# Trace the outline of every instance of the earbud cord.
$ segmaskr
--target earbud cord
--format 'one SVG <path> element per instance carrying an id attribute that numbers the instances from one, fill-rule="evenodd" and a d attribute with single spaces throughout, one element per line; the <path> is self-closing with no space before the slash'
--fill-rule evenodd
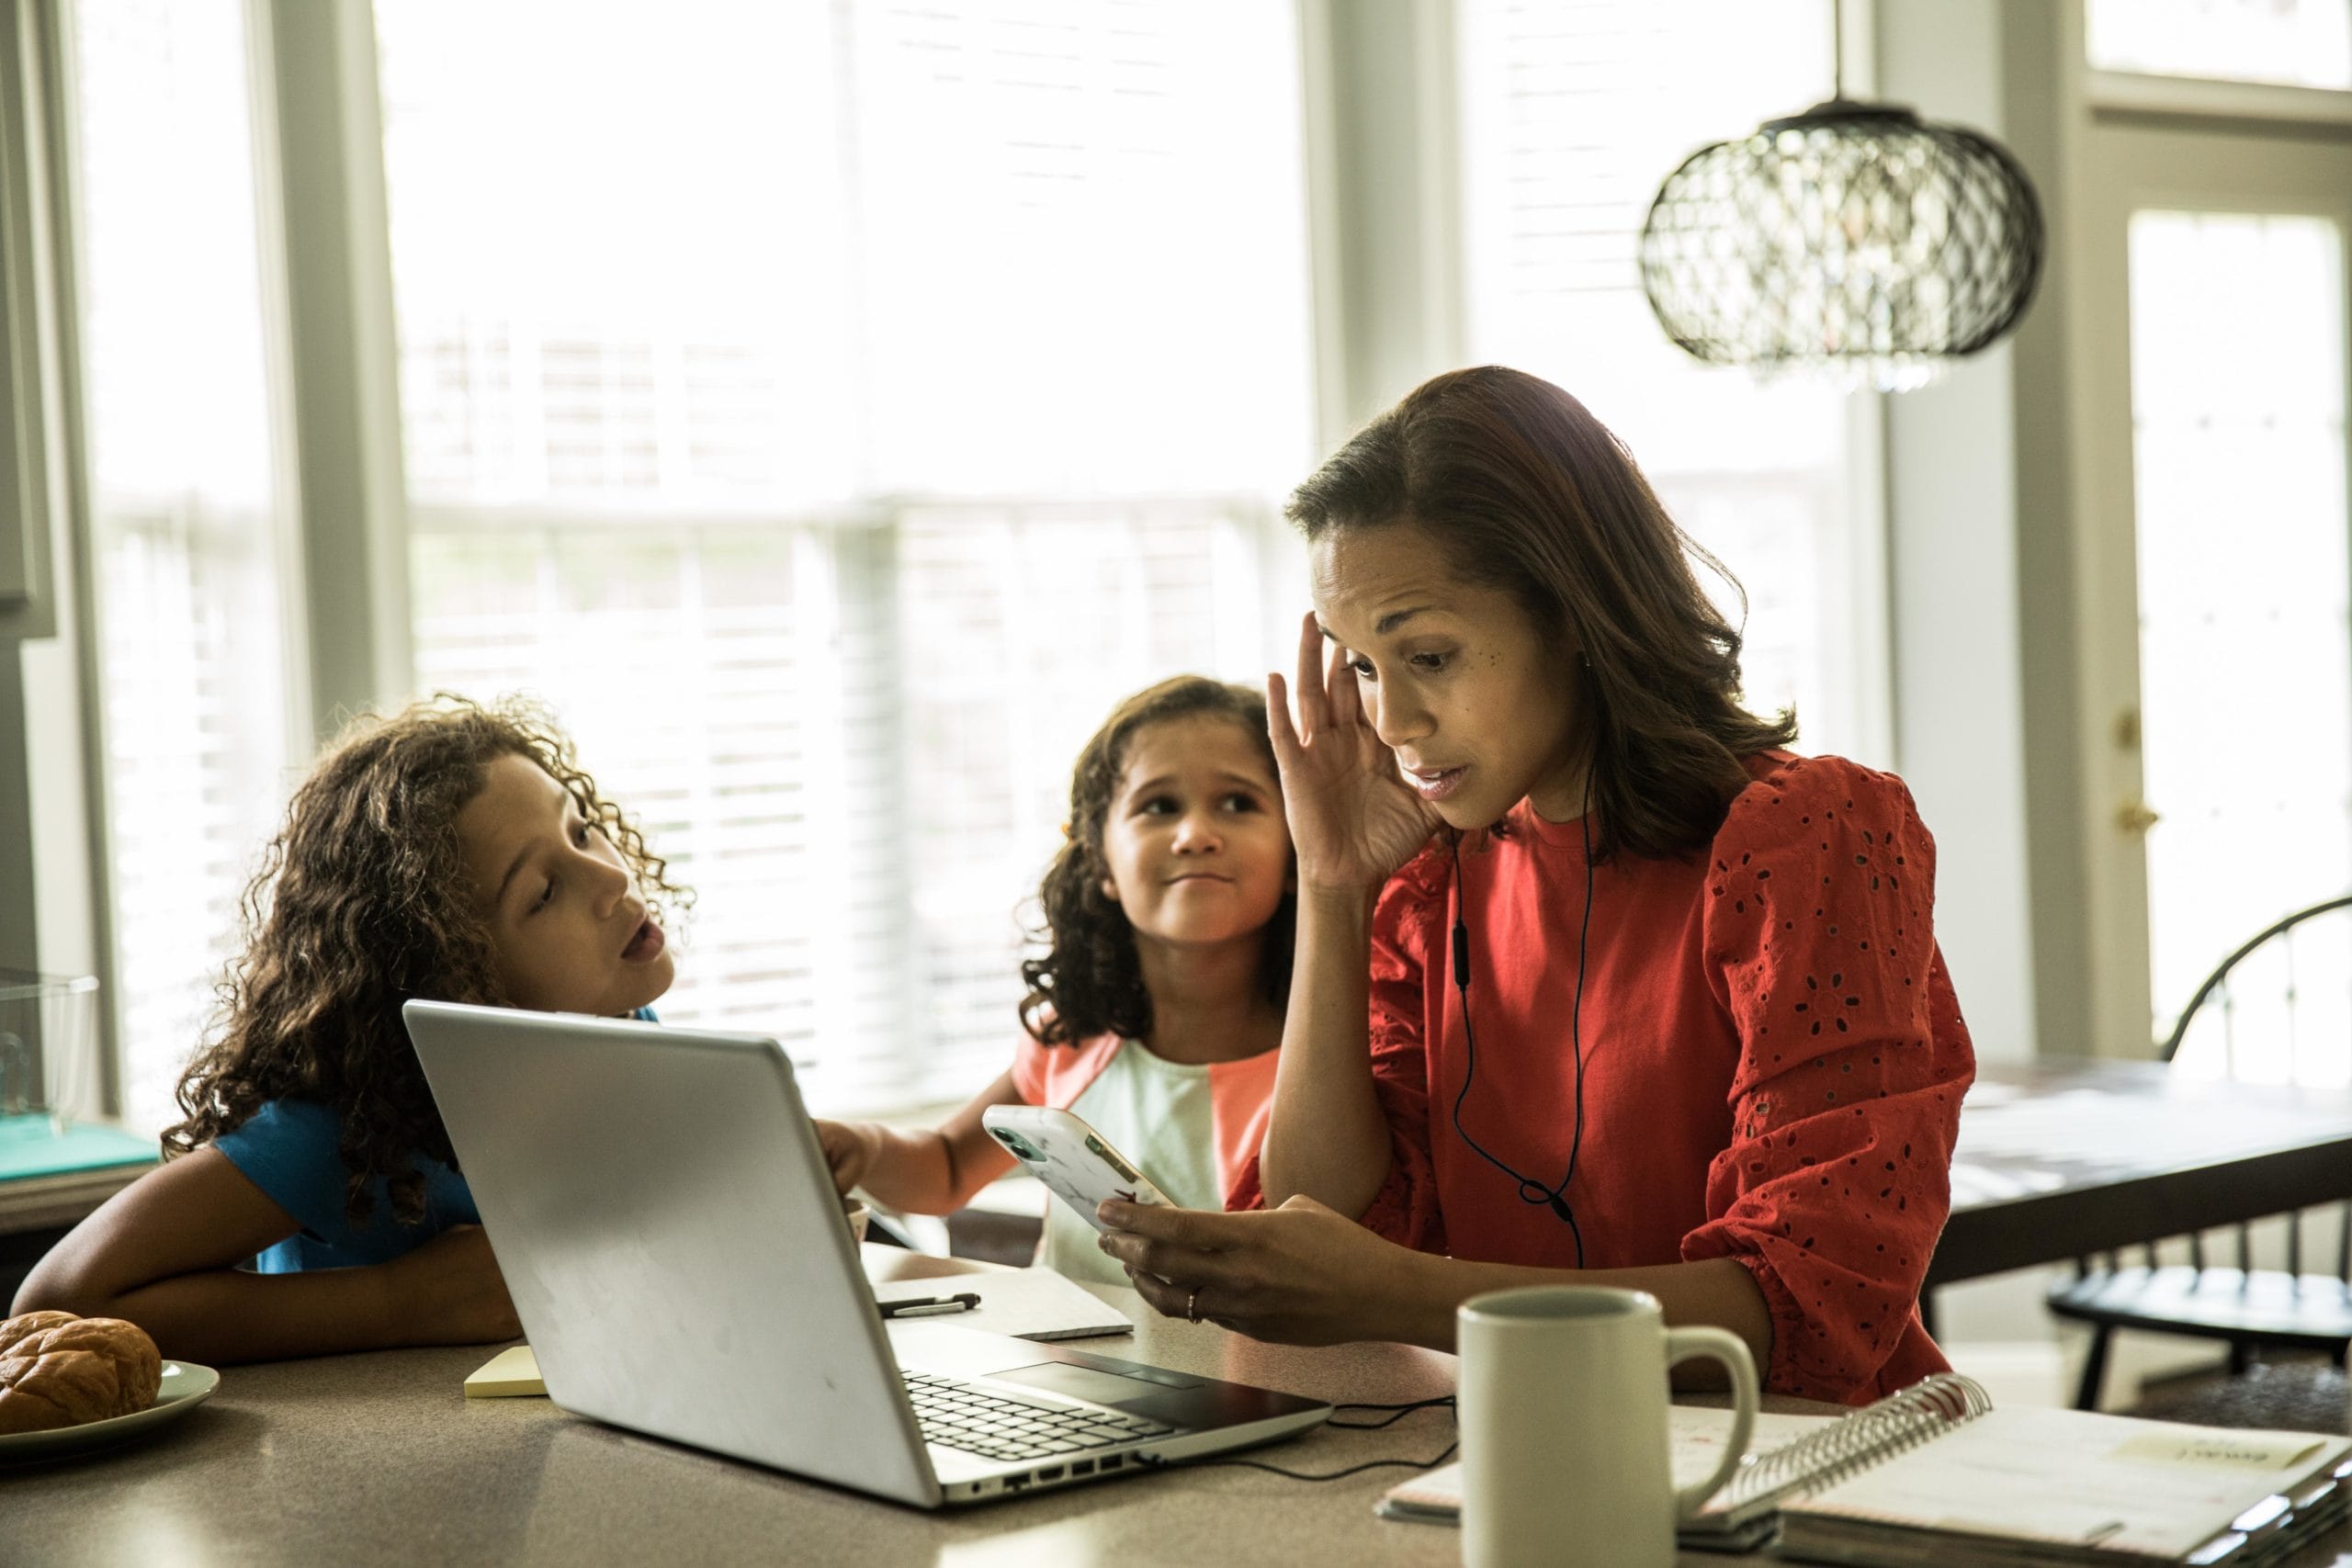
<path id="1" fill-rule="evenodd" d="M 1589 788 L 1584 816 L 1580 819 L 1586 870 L 1586 893 L 1579 931 L 1577 976 L 1571 1017 L 1574 1118 L 1571 1148 L 1565 1173 L 1556 1186 L 1548 1187 L 1513 1168 L 1476 1142 L 1463 1122 L 1462 1109 L 1476 1076 L 1476 1044 L 1469 1007 L 1469 932 L 1463 916 L 1464 891 L 1459 853 L 1460 833 L 1452 839 L 1455 910 L 1451 931 L 1451 967 L 1464 1021 L 1466 1046 L 1464 1077 L 1453 1108 L 1453 1127 L 1467 1147 L 1516 1182 L 1521 1201 L 1546 1206 L 1570 1228 L 1578 1269 L 1585 1267 L 1580 1228 L 1564 1194 L 1574 1178 L 1583 1134 L 1583 1082 L 1580 1024 L 1594 881 L 1589 828 Z"/>

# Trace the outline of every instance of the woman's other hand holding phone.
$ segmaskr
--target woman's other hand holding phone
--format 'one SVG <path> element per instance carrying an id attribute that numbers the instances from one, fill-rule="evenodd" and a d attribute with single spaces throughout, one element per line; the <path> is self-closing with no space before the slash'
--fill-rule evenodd
<path id="1" fill-rule="evenodd" d="M 1312 1199 L 1295 1196 L 1277 1209 L 1227 1213 L 1111 1202 L 1100 1205 L 1100 1218 L 1114 1228 L 1102 1236 L 1101 1248 L 1125 1265 L 1135 1290 L 1162 1315 L 1206 1321 L 1267 1342 L 1314 1345 L 1375 1339 L 1431 1344 L 1433 1336 L 1450 1332 L 1451 1303 L 1425 1310 L 1444 1286 L 1431 1276 L 1436 1259 L 1389 1242 Z M 1381 1290 L 1367 1291 L 1367 1280 L 1384 1280 Z"/>

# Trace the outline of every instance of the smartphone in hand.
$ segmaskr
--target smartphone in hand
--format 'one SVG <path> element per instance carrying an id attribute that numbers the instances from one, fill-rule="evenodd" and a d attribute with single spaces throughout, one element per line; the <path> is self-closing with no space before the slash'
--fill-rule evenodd
<path id="1" fill-rule="evenodd" d="M 1097 1204 L 1111 1198 L 1136 1203 L 1174 1206 L 1169 1198 L 1079 1116 L 1068 1111 L 1021 1105 L 996 1105 L 983 1111 L 982 1126 L 1051 1191 L 1098 1233 L 1107 1229 L 1096 1216 Z"/>

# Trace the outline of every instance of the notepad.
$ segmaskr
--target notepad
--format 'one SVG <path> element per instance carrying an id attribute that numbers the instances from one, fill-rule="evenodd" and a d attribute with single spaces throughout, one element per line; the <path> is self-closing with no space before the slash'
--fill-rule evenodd
<path id="1" fill-rule="evenodd" d="M 546 1392 L 533 1349 L 526 1344 L 507 1348 L 465 1379 L 463 1391 L 467 1398 L 482 1398 L 544 1395 Z"/>

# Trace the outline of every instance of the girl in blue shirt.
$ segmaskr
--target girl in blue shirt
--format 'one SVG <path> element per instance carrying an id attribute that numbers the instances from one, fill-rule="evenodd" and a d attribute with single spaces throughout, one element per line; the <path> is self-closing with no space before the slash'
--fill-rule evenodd
<path id="1" fill-rule="evenodd" d="M 516 700 L 486 706 L 447 696 L 354 726 L 299 788 L 244 900 L 248 943 L 224 982 L 222 1028 L 186 1071 L 177 1090 L 183 1119 L 164 1134 L 165 1161 L 75 1227 L 31 1272 L 13 1306 L 125 1318 L 145 1327 L 166 1356 L 216 1364 L 401 1346 L 501 1341 L 521 1331 L 398 1010 L 412 997 L 594 1014 L 643 1016 L 673 979 L 660 904 L 687 899 L 616 805 L 603 798 L 547 714 Z"/>

